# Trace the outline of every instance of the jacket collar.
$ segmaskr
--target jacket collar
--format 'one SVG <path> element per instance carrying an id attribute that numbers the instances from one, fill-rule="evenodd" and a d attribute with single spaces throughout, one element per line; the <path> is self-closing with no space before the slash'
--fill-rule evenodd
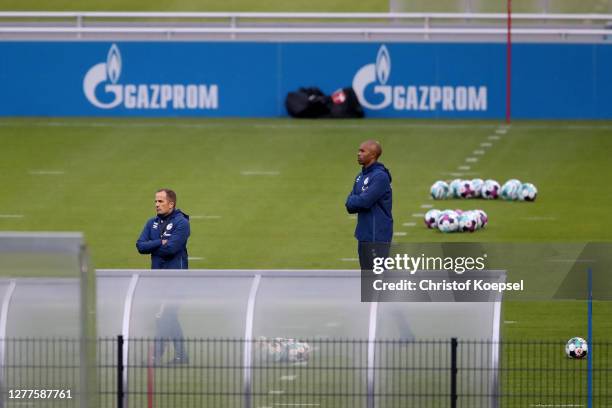
<path id="1" fill-rule="evenodd" d="M 362 172 L 363 174 L 367 174 L 371 172 L 376 168 L 381 167 L 381 166 L 384 167 L 381 163 L 377 162 L 373 162 L 369 167 L 362 167 Z"/>

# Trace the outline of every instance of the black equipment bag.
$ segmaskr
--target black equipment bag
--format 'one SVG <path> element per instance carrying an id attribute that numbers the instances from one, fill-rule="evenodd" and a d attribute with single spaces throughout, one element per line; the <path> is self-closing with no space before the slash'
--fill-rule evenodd
<path id="1" fill-rule="evenodd" d="M 329 118 L 364 118 L 364 111 L 352 87 L 347 87 L 338 90 L 332 94 L 331 99 Z"/>
<path id="2" fill-rule="evenodd" d="M 324 94 L 319 88 L 313 87 L 308 88 L 301 88 L 296 92 L 292 92 L 288 93 L 285 103 L 288 112 L 290 116 L 298 118 L 317 118 L 327 116 L 330 112 L 330 98 Z"/>

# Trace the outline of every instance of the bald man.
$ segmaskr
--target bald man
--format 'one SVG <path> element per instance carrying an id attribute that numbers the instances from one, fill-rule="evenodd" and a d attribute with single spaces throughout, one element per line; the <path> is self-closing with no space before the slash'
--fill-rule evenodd
<path id="1" fill-rule="evenodd" d="M 358 241 L 358 251 L 361 269 L 368 270 L 372 269 L 373 256 L 388 256 L 389 247 L 393 234 L 392 201 L 391 175 L 388 169 L 378 161 L 382 153 L 382 148 L 379 142 L 372 140 L 368 140 L 360 144 L 356 161 L 362 166 L 361 172 L 357 175 L 353 188 L 346 201 L 346 209 L 351 214 L 357 214 L 358 219 L 355 231 L 355 236 Z"/>

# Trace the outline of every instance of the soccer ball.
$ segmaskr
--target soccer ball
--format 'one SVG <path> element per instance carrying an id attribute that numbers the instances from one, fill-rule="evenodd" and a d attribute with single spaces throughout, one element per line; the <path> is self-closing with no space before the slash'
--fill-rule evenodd
<path id="1" fill-rule="evenodd" d="M 287 345 L 287 361 L 291 363 L 300 363 L 307 362 L 309 359 L 311 350 L 311 346 L 305 342 L 296 341 L 291 338 Z"/>
<path id="2" fill-rule="evenodd" d="M 488 221 L 488 215 L 483 210 L 479 209 L 473 211 L 476 215 L 477 219 L 477 227 L 478 229 L 483 228 L 487 225 Z"/>
<path id="3" fill-rule="evenodd" d="M 533 184 L 529 183 L 523 183 L 519 191 L 518 196 L 519 200 L 524 201 L 535 201 L 538 192 L 536 187 Z"/>
<path id="4" fill-rule="evenodd" d="M 485 199 L 497 199 L 499 195 L 500 190 L 500 186 L 498 182 L 489 178 L 488 180 L 486 180 L 481 188 L 481 197 Z"/>
<path id="5" fill-rule="evenodd" d="M 458 221 L 459 227 L 459 231 L 464 232 L 474 232 L 477 228 L 477 221 L 476 217 L 472 211 L 467 211 L 462 213 L 459 217 Z"/>
<path id="6" fill-rule="evenodd" d="M 459 190 L 462 180 L 460 179 L 453 179 L 449 184 L 449 198 L 458 198 L 460 197 Z"/>
<path id="7" fill-rule="evenodd" d="M 449 193 L 449 187 L 447 183 L 443 181 L 437 181 L 431 186 L 430 191 L 431 197 L 436 200 L 445 199 L 448 197 Z"/>
<path id="8" fill-rule="evenodd" d="M 588 345 L 586 341 L 582 338 L 578 337 L 572 337 L 567 343 L 565 349 L 566 354 L 569 358 L 580 359 L 585 358 L 588 353 Z"/>
<path id="9" fill-rule="evenodd" d="M 500 194 L 504 200 L 517 200 L 519 196 L 519 192 L 523 184 L 519 180 L 515 179 L 509 180 L 502 186 Z"/>
<path id="10" fill-rule="evenodd" d="M 479 178 L 475 178 L 471 180 L 471 182 L 472 188 L 474 192 L 474 197 L 480 197 L 481 195 L 482 188 L 484 184 L 483 180 Z"/>
<path id="11" fill-rule="evenodd" d="M 458 193 L 460 198 L 470 198 L 474 196 L 475 196 L 475 192 L 472 187 L 472 184 L 470 180 L 462 180 L 459 186 Z"/>
<path id="12" fill-rule="evenodd" d="M 436 209 L 431 209 L 425 214 L 424 221 L 426 226 L 431 229 L 436 228 L 437 228 L 438 224 L 438 218 L 440 215 L 441 211 Z"/>
<path id="13" fill-rule="evenodd" d="M 454 232 L 458 230 L 458 216 L 456 212 L 452 210 L 444 210 L 440 215 L 438 219 L 438 229 L 442 232 L 448 233 L 449 232 Z"/>

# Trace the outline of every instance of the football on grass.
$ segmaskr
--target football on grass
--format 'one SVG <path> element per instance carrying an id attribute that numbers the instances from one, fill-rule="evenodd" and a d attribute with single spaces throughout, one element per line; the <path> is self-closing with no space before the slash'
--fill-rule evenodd
<path id="1" fill-rule="evenodd" d="M 578 337 L 572 337 L 567 343 L 565 349 L 567 356 L 574 359 L 582 359 L 586 357 L 588 353 L 588 345 L 586 341 L 582 338 Z"/>

